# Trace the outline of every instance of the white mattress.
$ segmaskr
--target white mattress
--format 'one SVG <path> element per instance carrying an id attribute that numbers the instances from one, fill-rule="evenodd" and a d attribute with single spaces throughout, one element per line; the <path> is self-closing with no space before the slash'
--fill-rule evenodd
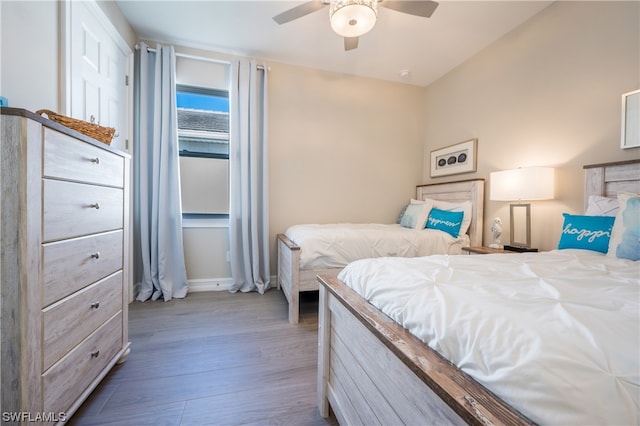
<path id="1" fill-rule="evenodd" d="M 460 254 L 462 247 L 469 245 L 469 237 L 455 238 L 444 232 L 432 229 L 408 229 L 396 224 L 311 224 L 291 226 L 284 234 L 300 247 L 300 268 L 304 270 L 332 268 L 342 268 L 352 261 L 360 259 L 388 256 L 416 257 L 437 254 Z"/>
<path id="2" fill-rule="evenodd" d="M 569 425 L 593 425 L 597 424 L 638 425 L 640 421 L 640 267 L 639 263 L 579 250 L 564 250 L 531 254 L 499 254 L 476 256 L 435 256 L 414 259 L 388 258 L 362 260 L 350 264 L 340 273 L 339 278 L 389 316 L 533 421 L 542 424 Z"/>

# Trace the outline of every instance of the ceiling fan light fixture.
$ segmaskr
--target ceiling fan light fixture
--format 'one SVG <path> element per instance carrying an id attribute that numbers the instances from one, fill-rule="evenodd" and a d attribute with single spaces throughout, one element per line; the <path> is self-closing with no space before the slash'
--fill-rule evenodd
<path id="1" fill-rule="evenodd" d="M 343 37 L 358 37 L 365 34 L 371 30 L 375 24 L 377 16 L 377 6 L 378 0 L 331 0 L 329 13 L 331 26 L 335 33 Z"/>

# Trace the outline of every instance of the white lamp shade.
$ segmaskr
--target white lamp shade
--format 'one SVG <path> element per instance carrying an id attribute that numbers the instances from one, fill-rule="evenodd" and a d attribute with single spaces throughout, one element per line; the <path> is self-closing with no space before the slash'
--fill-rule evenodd
<path id="1" fill-rule="evenodd" d="M 332 0 L 330 6 L 330 21 L 332 29 L 339 35 L 343 37 L 358 37 L 370 31 L 375 24 L 377 15 L 377 0 Z"/>
<path id="2" fill-rule="evenodd" d="M 554 198 L 554 178 L 555 172 L 553 168 L 547 167 L 528 167 L 490 173 L 490 199 L 496 201 L 535 200 L 546 200 Z"/>

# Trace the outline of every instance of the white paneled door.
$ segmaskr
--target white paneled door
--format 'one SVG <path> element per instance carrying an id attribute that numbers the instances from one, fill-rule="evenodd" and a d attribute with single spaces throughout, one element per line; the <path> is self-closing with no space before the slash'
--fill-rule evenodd
<path id="1" fill-rule="evenodd" d="M 84 2 L 70 1 L 66 2 L 67 29 L 67 100 L 66 111 L 70 116 L 87 121 L 95 120 L 98 124 L 116 128 L 116 134 L 111 145 L 125 151 L 129 150 L 128 136 L 129 130 L 129 97 L 128 78 L 131 56 L 131 50 L 126 44 L 95 2 Z"/>

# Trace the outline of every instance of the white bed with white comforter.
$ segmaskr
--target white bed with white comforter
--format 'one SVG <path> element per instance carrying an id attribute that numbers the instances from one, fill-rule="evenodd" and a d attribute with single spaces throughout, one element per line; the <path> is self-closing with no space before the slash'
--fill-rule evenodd
<path id="1" fill-rule="evenodd" d="M 395 258 L 366 259 L 351 263 L 337 276 L 319 276 L 320 288 L 318 327 L 318 405 L 322 416 L 328 416 L 330 407 L 342 424 L 378 424 L 577 425 L 640 425 L 640 195 L 640 160 L 585 166 L 585 215 L 565 213 L 557 250 L 547 252 L 469 256 L 438 255 L 411 259 Z"/>
<path id="2" fill-rule="evenodd" d="M 435 254 L 460 254 L 463 246 L 482 245 L 483 221 L 484 179 L 471 179 L 459 181 L 416 186 L 416 197 L 405 208 L 399 218 L 400 224 L 352 223 L 291 225 L 284 233 L 277 236 L 278 257 L 277 286 L 282 289 L 289 305 L 289 321 L 297 324 L 299 316 L 299 296 L 301 292 L 318 290 L 317 275 L 336 275 L 347 263 L 358 259 L 383 256 L 419 256 Z M 426 228 L 430 212 L 440 209 L 461 214 L 459 229 L 449 235 L 441 230 Z"/>
<path id="3" fill-rule="evenodd" d="M 586 250 L 556 250 L 550 252 L 527 254 L 498 254 L 479 256 L 432 256 L 412 259 L 392 258 L 367 259 L 351 263 L 337 277 L 395 321 L 535 423 L 573 425 L 600 424 L 636 425 L 640 423 L 640 272 L 638 263 Z"/>
<path id="4" fill-rule="evenodd" d="M 315 224 L 295 225 L 288 228 L 285 234 L 288 238 L 304 248 L 300 254 L 300 269 L 342 268 L 354 260 L 379 257 L 410 257 L 425 256 L 436 253 L 441 254 L 462 254 L 462 247 L 469 247 L 469 236 L 465 234 L 456 238 L 444 232 L 433 229 L 410 229 L 397 224 L 355 224 L 345 223 L 341 224 Z"/>

